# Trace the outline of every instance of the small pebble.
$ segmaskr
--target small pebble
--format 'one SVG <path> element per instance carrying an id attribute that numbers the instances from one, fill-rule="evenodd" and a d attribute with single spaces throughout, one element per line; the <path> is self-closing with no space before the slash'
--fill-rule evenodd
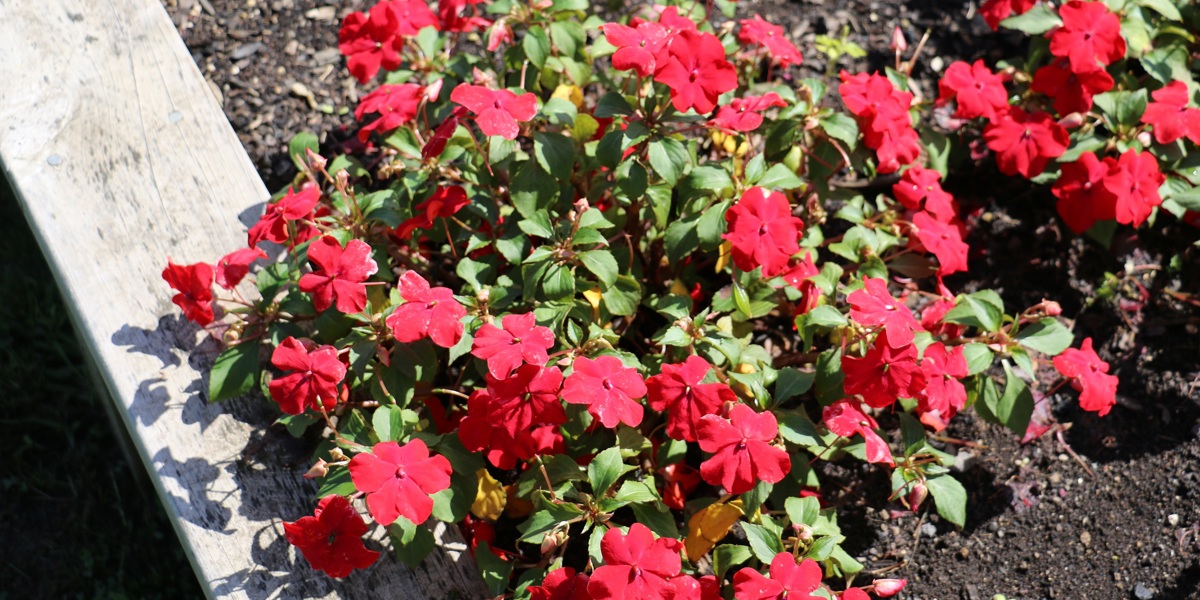
<path id="1" fill-rule="evenodd" d="M 1133 589 L 1133 596 L 1138 600 L 1152 600 L 1155 596 L 1154 592 L 1142 584 L 1138 582 Z"/>
<path id="2" fill-rule="evenodd" d="M 1180 518 L 1178 514 L 1172 514 L 1168 515 L 1167 520 L 1169 525 L 1173 527 L 1177 526 L 1180 522 Z"/>
<path id="3" fill-rule="evenodd" d="M 924 523 L 921 527 L 921 532 L 923 536 L 930 537 L 934 537 L 937 532 L 936 527 L 931 523 Z"/>
<path id="4" fill-rule="evenodd" d="M 1086 547 L 1091 545 L 1092 539 L 1090 532 L 1085 531 L 1080 534 L 1080 542 Z"/>

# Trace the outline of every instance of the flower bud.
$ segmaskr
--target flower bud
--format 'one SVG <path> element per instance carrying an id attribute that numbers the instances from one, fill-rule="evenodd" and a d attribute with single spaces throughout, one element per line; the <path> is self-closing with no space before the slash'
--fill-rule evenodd
<path id="1" fill-rule="evenodd" d="M 1079 112 L 1073 112 L 1061 118 L 1058 122 L 1059 125 L 1067 129 L 1078 127 L 1084 123 L 1085 115 Z"/>
<path id="2" fill-rule="evenodd" d="M 906 498 L 906 502 L 910 510 L 916 511 L 923 502 L 927 496 L 928 492 L 926 485 L 922 482 L 918 481 L 913 486 Z"/>
<path id="3" fill-rule="evenodd" d="M 313 479 L 319 477 L 324 477 L 327 473 L 327 463 L 323 459 L 320 459 L 304 474 L 304 478 L 309 479 Z"/>
<path id="4" fill-rule="evenodd" d="M 336 187 L 340 190 L 344 190 L 348 183 L 349 177 L 349 173 L 344 169 L 340 169 L 335 175 L 335 183 Z"/>
<path id="5" fill-rule="evenodd" d="M 340 462 L 347 461 L 350 459 L 340 449 L 336 447 L 330 450 L 330 455 L 334 462 Z"/>
<path id="6" fill-rule="evenodd" d="M 1053 317 L 1058 316 L 1062 314 L 1062 308 L 1060 304 L 1054 301 L 1043 300 L 1043 309 L 1046 315 Z"/>
<path id="7" fill-rule="evenodd" d="M 874 591 L 875 595 L 882 597 L 889 597 L 901 591 L 906 585 L 906 579 L 881 579 L 873 581 Z"/>
<path id="8" fill-rule="evenodd" d="M 514 39 L 513 29 L 508 25 L 506 18 L 501 18 L 496 21 L 488 32 L 487 39 L 487 50 L 493 53 L 502 43 L 511 43 Z"/>
<path id="9" fill-rule="evenodd" d="M 1137 135 L 1137 139 L 1140 144 L 1144 147 L 1150 146 L 1152 142 L 1152 138 L 1150 132 L 1146 131 L 1142 131 Z"/>
<path id="10" fill-rule="evenodd" d="M 327 164 L 327 160 L 319 154 L 313 152 L 311 148 L 306 148 L 305 150 L 307 162 L 315 169 L 319 170 L 323 170 Z"/>
<path id="11" fill-rule="evenodd" d="M 902 30 L 899 25 L 896 25 L 893 30 L 889 48 L 898 53 L 902 53 L 907 50 L 908 46 L 906 38 Z"/>
<path id="12" fill-rule="evenodd" d="M 793 524 L 793 528 L 796 533 L 796 537 L 800 540 L 806 542 L 811 541 L 813 537 L 811 527 L 803 523 Z"/>

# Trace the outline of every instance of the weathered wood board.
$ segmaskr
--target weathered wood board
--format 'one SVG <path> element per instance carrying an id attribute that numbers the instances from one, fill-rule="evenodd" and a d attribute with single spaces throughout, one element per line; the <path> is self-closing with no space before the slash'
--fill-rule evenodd
<path id="1" fill-rule="evenodd" d="M 273 413 L 260 398 L 215 405 L 206 402 L 206 371 L 218 351 L 213 340 L 179 317 L 160 274 L 169 255 L 178 262 L 212 261 L 245 244 L 244 223 L 256 219 L 269 195 L 158 0 L 0 0 L 0 159 L 46 254 L 90 354 L 95 360 L 170 513 L 199 576 L 211 596 L 244 598 L 373 597 L 404 599 L 484 597 L 485 593 L 457 529 L 438 531 L 441 546 L 420 569 L 409 570 L 387 555 L 371 568 L 336 582 L 313 570 L 283 539 L 281 523 L 311 513 L 314 487 L 300 476 L 308 466 L 287 439 L 266 431 Z"/>

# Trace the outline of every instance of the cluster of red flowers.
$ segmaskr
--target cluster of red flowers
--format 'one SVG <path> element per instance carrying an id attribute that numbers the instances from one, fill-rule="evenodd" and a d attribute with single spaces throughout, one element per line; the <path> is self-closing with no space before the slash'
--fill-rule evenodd
<path id="1" fill-rule="evenodd" d="M 877 156 L 877 169 L 879 173 L 892 173 L 916 160 L 922 150 L 919 136 L 913 127 L 909 112 L 914 96 L 909 92 L 898 90 L 888 78 L 877 73 L 867 73 L 852 74 L 842 71 L 839 92 L 849 112 L 855 116 L 866 146 L 875 151 Z"/>
<path id="2" fill-rule="evenodd" d="M 382 69 L 388 71 L 397 69 L 402 62 L 401 54 L 407 41 L 417 35 L 423 28 L 432 27 L 441 31 L 456 32 L 472 31 L 488 27 L 492 23 L 478 15 L 465 15 L 467 6 L 479 4 L 483 0 L 440 0 L 436 15 L 424 0 L 385 0 L 376 4 L 366 13 L 357 12 L 346 16 L 338 37 L 339 50 L 347 57 L 347 66 L 351 74 L 361 83 L 366 83 Z"/>

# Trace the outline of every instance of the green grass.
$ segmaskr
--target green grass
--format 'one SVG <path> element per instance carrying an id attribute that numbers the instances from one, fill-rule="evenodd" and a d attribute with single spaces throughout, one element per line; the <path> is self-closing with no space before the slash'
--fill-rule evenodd
<path id="1" fill-rule="evenodd" d="M 142 464 L 128 463 L 126 431 L 115 430 L 102 395 L 88 369 L 52 275 L 17 204 L 0 175 L 0 439 L 3 443 L 0 479 L 0 598 L 191 598 L 203 595 Z"/>

